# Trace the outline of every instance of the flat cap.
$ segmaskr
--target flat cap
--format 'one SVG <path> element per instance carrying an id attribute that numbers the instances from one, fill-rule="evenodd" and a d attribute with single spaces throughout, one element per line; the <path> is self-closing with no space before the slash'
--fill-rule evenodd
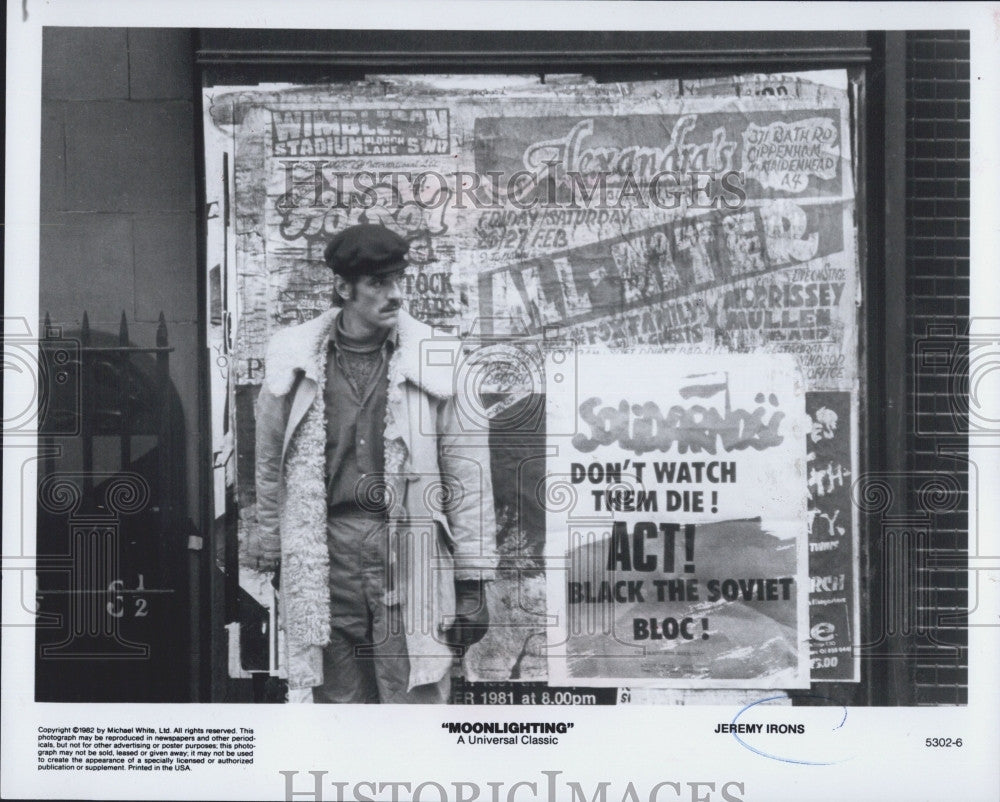
<path id="1" fill-rule="evenodd" d="M 335 273 L 346 278 L 355 278 L 365 275 L 380 275 L 401 270 L 408 266 L 405 257 L 409 248 L 407 241 L 381 224 L 357 224 L 337 233 L 329 242 L 324 251 L 324 261 Z"/>

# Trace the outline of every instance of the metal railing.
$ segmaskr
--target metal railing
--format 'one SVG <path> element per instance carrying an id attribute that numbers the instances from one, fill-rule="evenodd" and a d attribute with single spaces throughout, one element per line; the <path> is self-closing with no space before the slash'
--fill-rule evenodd
<path id="1" fill-rule="evenodd" d="M 37 535 L 38 613 L 36 632 L 36 699 L 58 701 L 162 701 L 183 699 L 185 670 L 174 664 L 187 649 L 187 618 L 182 606 L 188 591 L 187 532 L 183 528 L 180 498 L 183 439 L 177 396 L 170 378 L 170 348 L 165 317 L 160 314 L 153 347 L 132 344 L 124 311 L 116 334 L 92 330 L 86 311 L 79 330 L 65 332 L 45 316 L 40 343 L 38 515 Z"/>

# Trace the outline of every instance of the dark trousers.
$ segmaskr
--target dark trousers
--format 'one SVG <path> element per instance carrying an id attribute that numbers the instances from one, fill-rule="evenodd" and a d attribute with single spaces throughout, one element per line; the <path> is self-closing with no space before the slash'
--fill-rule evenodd
<path id="1" fill-rule="evenodd" d="M 395 590 L 388 524 L 384 519 L 354 512 L 329 515 L 327 527 L 327 536 L 330 559 L 331 643 L 323 649 L 324 683 L 313 689 L 313 702 L 350 703 L 414 703 L 437 704 L 447 702 L 450 691 L 450 674 L 437 683 L 414 687 L 408 691 L 409 664 L 402 611 Z"/>

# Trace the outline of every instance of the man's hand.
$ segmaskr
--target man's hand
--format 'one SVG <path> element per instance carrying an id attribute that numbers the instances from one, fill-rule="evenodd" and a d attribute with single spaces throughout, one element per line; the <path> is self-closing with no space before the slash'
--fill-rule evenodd
<path id="1" fill-rule="evenodd" d="M 489 613 L 486 601 L 484 584 L 476 579 L 471 581 L 455 581 L 456 599 L 456 620 L 446 633 L 446 639 L 450 646 L 464 650 L 468 647 L 480 641 L 485 635 L 489 626 Z"/>
<path id="2" fill-rule="evenodd" d="M 240 567 L 260 573 L 272 573 L 271 584 L 277 590 L 280 584 L 280 577 L 281 557 L 280 552 L 274 553 L 269 553 L 261 549 L 259 541 L 249 539 L 240 543 L 238 558 Z"/>
<path id="3" fill-rule="evenodd" d="M 257 559 L 256 570 L 265 573 L 275 572 L 276 573 L 280 571 L 280 566 L 281 562 L 280 558 L 260 556 Z"/>
<path id="4" fill-rule="evenodd" d="M 276 532 L 268 537 L 264 537 L 263 528 L 258 525 L 251 525 L 245 538 L 240 539 L 238 551 L 238 562 L 241 567 L 261 573 L 269 573 L 279 570 L 281 558 L 281 541 Z"/>

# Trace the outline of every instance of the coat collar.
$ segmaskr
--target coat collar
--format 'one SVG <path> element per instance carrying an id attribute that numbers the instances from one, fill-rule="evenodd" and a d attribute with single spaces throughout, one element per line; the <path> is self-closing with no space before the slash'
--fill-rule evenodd
<path id="1" fill-rule="evenodd" d="M 461 341 L 435 333 L 434 329 L 410 316 L 405 310 L 401 310 L 396 326 L 389 336 L 393 338 L 395 347 L 390 365 L 390 375 L 396 383 L 409 382 L 441 400 L 454 395 L 454 374 L 461 358 Z M 277 331 L 268 345 L 265 366 L 265 385 L 275 395 L 286 395 L 292 387 L 297 372 L 302 372 L 308 378 L 320 384 L 327 343 L 333 331 L 340 309 L 335 307 L 302 324 Z"/>

